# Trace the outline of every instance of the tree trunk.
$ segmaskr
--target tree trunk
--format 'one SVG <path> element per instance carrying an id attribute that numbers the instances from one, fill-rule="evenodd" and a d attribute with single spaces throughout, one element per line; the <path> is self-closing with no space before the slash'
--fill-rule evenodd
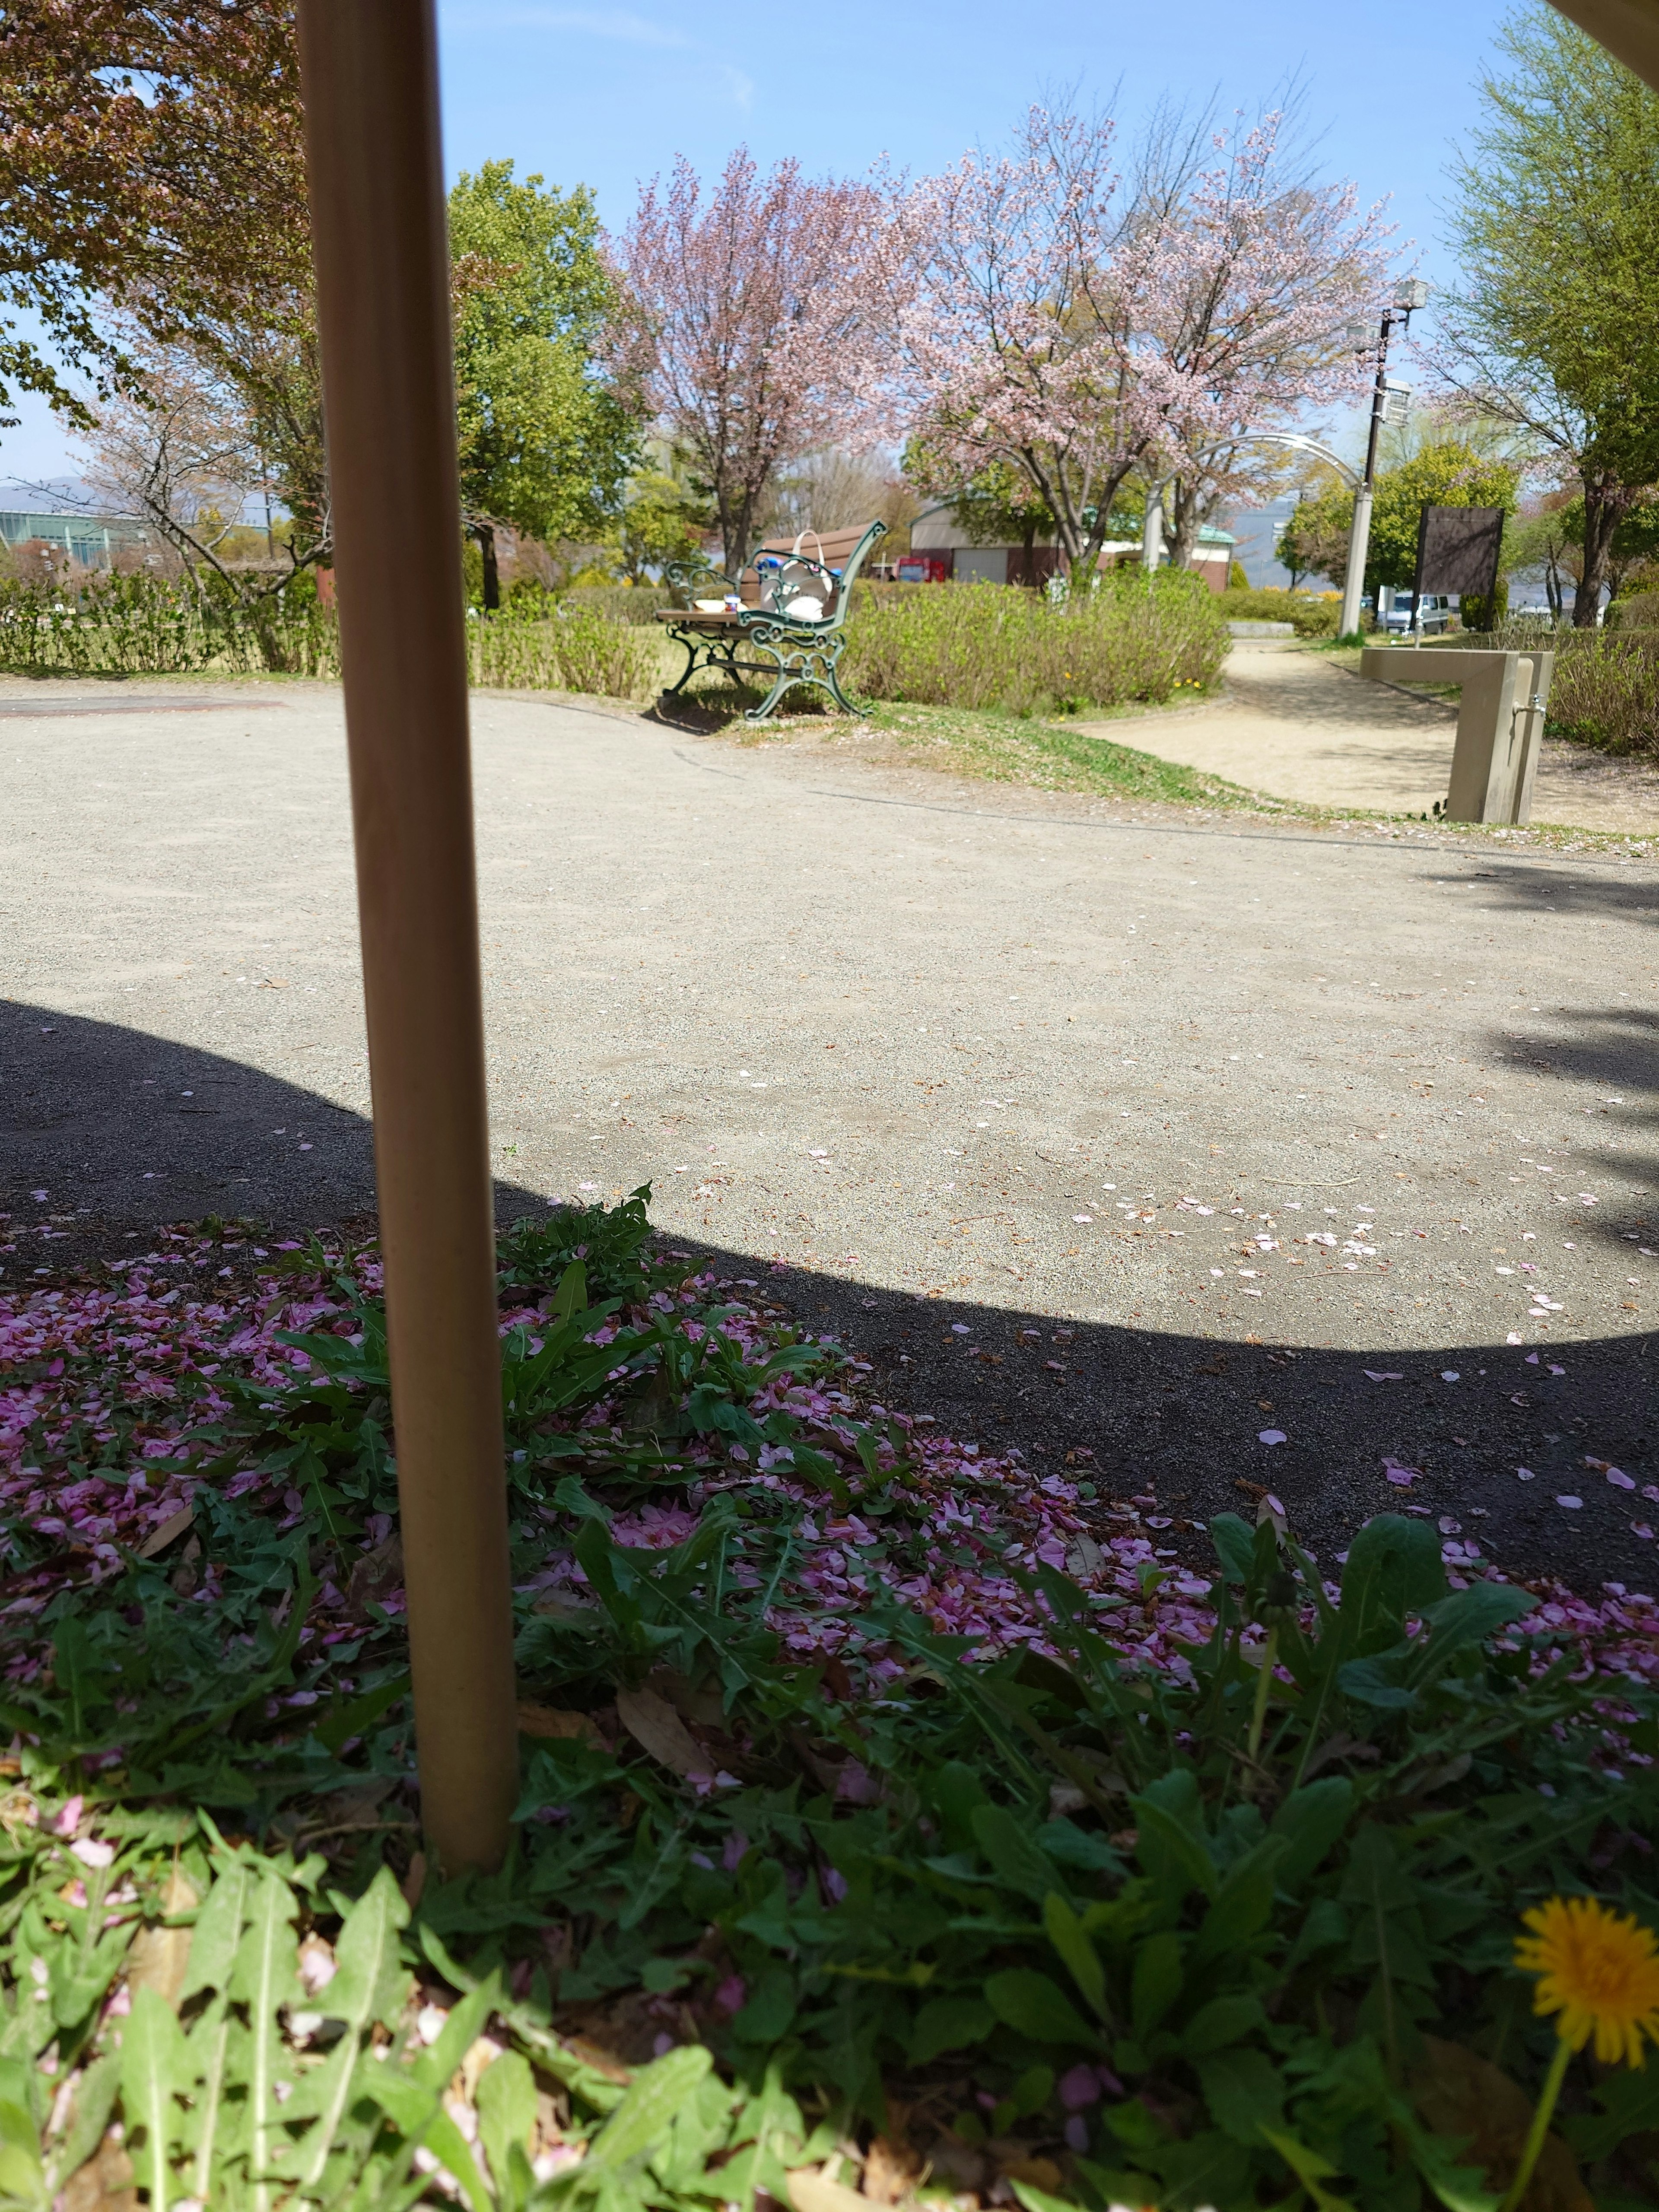
<path id="1" fill-rule="evenodd" d="M 1173 483 L 1175 529 L 1170 545 L 1170 566 L 1179 568 L 1191 568 L 1201 525 L 1200 503 L 1196 487 L 1188 488 L 1178 478 Z"/>
<path id="2" fill-rule="evenodd" d="M 474 534 L 480 547 L 483 573 L 483 606 L 487 613 L 498 611 L 501 604 L 497 552 L 494 526 L 487 521 L 474 526 Z"/>
<path id="3" fill-rule="evenodd" d="M 1639 494 L 1638 488 L 1627 487 L 1609 475 L 1584 475 L 1584 517 L 1582 574 L 1574 595 L 1573 627 L 1595 629 L 1599 622 L 1601 586 L 1607 581 L 1613 535 Z"/>

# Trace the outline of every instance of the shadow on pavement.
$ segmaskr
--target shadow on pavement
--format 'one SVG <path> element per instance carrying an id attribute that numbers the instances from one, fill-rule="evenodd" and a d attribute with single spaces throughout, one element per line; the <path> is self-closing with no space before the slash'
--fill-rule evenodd
<path id="1" fill-rule="evenodd" d="M 1518 860 L 1506 860 L 1500 866 L 1472 869 L 1457 880 L 1481 882 L 1494 902 L 1511 908 L 1547 915 L 1659 921 L 1659 897 L 1650 870 L 1635 872 L 1617 867 L 1543 866 Z"/>
<path id="2" fill-rule="evenodd" d="M 862 1387 L 890 1410 L 933 1416 L 941 1431 L 991 1450 L 1016 1447 L 1036 1471 L 1093 1481 L 1100 1501 L 1134 1497 L 1186 1556 L 1203 1556 L 1206 1540 L 1194 1526 L 1221 1509 L 1245 1510 L 1270 1486 L 1304 1538 L 1327 1556 L 1379 1510 L 1425 1509 L 1445 1533 L 1512 1571 L 1559 1573 L 1585 1590 L 1607 1577 L 1652 1588 L 1655 1545 L 1632 1534 L 1632 1524 L 1659 1526 L 1659 1502 L 1641 1496 L 1659 1477 L 1652 1385 L 1655 1338 L 1636 1333 L 1538 1349 L 1480 1343 L 1427 1353 L 1329 1350 L 1139 1330 L 906 1294 L 676 1238 L 726 1284 L 748 1281 L 811 1332 L 835 1335 L 863 1365 Z M 0 1287 L 25 1290 L 132 1251 L 134 1235 L 210 1214 L 258 1221 L 278 1233 L 373 1219 L 371 1128 L 362 1117 L 256 1068 L 136 1030 L 11 1002 L 0 1005 Z M 499 1219 L 545 1208 L 546 1198 L 504 1182 L 495 1188 Z M 1384 1461 L 1418 1471 L 1405 1487 L 1388 1480 Z M 1632 1480 L 1628 1491 L 1592 1462 L 1609 1462 Z M 1585 1018 L 1627 1024 L 1635 1050 L 1638 1016 Z"/>

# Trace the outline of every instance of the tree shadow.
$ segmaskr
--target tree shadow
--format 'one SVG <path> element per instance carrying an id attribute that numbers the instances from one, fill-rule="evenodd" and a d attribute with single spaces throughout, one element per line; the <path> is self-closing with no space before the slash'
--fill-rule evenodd
<path id="1" fill-rule="evenodd" d="M 1542 1155 L 1563 1140 L 1583 1147 L 1570 1179 L 1619 1177 L 1638 1192 L 1659 1188 L 1659 1015 L 1633 1006 L 1587 1006 L 1516 1015 L 1514 1027 L 1486 1031 L 1485 1053 L 1518 1074 L 1592 1088 L 1593 1097 L 1572 1101 L 1572 1132 L 1552 1130 L 1530 1140 Z M 1639 1216 L 1633 1232 L 1621 1212 L 1600 1208 L 1594 1213 L 1577 1204 L 1577 1188 L 1564 1193 L 1577 1237 L 1610 1247 L 1659 1241 L 1659 1200 L 1650 1209 L 1652 1234 L 1644 1233 L 1647 1218 Z M 1521 1161 L 1522 1175 L 1536 1175 L 1554 1164 L 1546 1157 Z"/>
<path id="2" fill-rule="evenodd" d="M 860 1386 L 887 1410 L 932 1417 L 939 1430 L 991 1452 L 1017 1451 L 1041 1480 L 1061 1474 L 1092 1486 L 1102 1524 L 1114 1504 L 1138 1515 L 1152 1541 L 1191 1559 L 1206 1556 L 1205 1522 L 1224 1509 L 1250 1513 L 1267 1490 L 1283 1501 L 1299 1534 L 1329 1557 L 1363 1520 L 1382 1510 L 1418 1510 L 1510 1571 L 1559 1573 L 1586 1590 L 1607 1577 L 1651 1588 L 1655 1547 L 1631 1532 L 1659 1516 L 1642 1487 L 1659 1485 L 1659 1438 L 1652 1387 L 1656 1340 L 1645 1332 L 1538 1346 L 1478 1343 L 1405 1353 L 1164 1333 L 909 1294 L 675 1236 L 664 1243 L 710 1267 L 720 1284 L 785 1310 L 811 1333 L 834 1335 L 858 1363 Z M 373 1222 L 372 1128 L 362 1115 L 246 1064 L 119 1025 L 10 1001 L 0 1006 L 0 1289 L 28 1288 L 131 1251 L 133 1236 L 211 1214 L 266 1224 L 274 1234 Z M 1630 1045 L 1622 1012 L 1583 1046 L 1585 1064 L 1612 1065 Z M 549 1196 L 498 1181 L 498 1220 L 547 1210 Z M 1599 1460 L 1625 1473 L 1635 1487 L 1611 1484 Z M 1415 1471 L 1405 1484 L 1389 1481 L 1385 1462 Z"/>
<path id="3" fill-rule="evenodd" d="M 1659 923 L 1659 890 L 1649 872 L 1603 866 L 1548 866 L 1516 858 L 1460 872 L 1459 880 L 1485 884 L 1494 908 L 1532 914 Z"/>

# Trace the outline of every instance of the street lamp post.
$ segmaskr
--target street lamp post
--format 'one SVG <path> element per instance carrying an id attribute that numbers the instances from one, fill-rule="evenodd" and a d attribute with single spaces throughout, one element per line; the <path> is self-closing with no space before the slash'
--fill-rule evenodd
<path id="1" fill-rule="evenodd" d="M 1374 481 L 1380 433 L 1388 408 L 1387 359 L 1389 343 L 1396 323 L 1402 328 L 1407 325 L 1412 313 L 1426 304 L 1429 286 L 1419 278 L 1401 282 L 1393 303 L 1382 314 L 1376 350 L 1376 365 L 1365 465 L 1355 501 L 1339 629 L 1344 637 L 1358 631 L 1370 527 Z"/>
<path id="2" fill-rule="evenodd" d="M 1146 495 L 1143 524 L 1142 549 L 1142 568 L 1149 574 L 1163 563 L 1165 548 L 1164 494 L 1167 479 L 1149 486 Z"/>

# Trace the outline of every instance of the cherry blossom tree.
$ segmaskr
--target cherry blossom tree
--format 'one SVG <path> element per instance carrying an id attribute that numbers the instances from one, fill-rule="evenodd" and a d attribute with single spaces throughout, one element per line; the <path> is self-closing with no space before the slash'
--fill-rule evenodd
<path id="1" fill-rule="evenodd" d="M 1114 125 L 1033 107 L 1006 155 L 972 151 L 943 175 L 887 185 L 882 225 L 869 268 L 866 316 L 884 341 L 877 370 L 910 418 L 919 488 L 947 497 L 997 463 L 1011 464 L 1054 518 L 1060 544 L 1073 569 L 1092 568 L 1106 536 L 1115 495 L 1133 469 L 1162 449 L 1164 392 L 1161 365 L 1145 345 L 1156 274 L 1156 236 L 1141 222 L 1114 159 Z"/>
<path id="2" fill-rule="evenodd" d="M 970 153 L 945 175 L 890 186 L 865 313 L 888 340 L 883 369 L 908 407 L 926 489 L 947 495 L 996 464 L 1012 466 L 1054 517 L 1060 545 L 1073 570 L 1092 570 L 1109 529 L 1112 506 L 1127 477 L 1179 481 L 1176 525 L 1195 540 L 1203 507 L 1249 471 L 1244 432 L 1283 425 L 1310 399 L 1344 397 L 1361 379 L 1340 336 L 1346 319 L 1377 292 L 1386 259 L 1377 212 L 1356 218 L 1352 187 L 1317 185 L 1288 172 L 1280 155 L 1280 118 L 1210 138 L 1214 164 L 1200 167 L 1201 137 L 1159 118 L 1154 139 L 1127 177 L 1117 163 L 1109 120 L 1032 108 L 1006 154 Z"/>
<path id="3" fill-rule="evenodd" d="M 1390 257 L 1381 208 L 1359 213 L 1352 185 L 1316 182 L 1297 167 L 1285 142 L 1285 115 L 1277 112 L 1212 136 L 1214 161 L 1183 179 L 1158 224 L 1147 341 L 1159 359 L 1164 407 L 1161 441 L 1172 484 L 1168 504 L 1175 526 L 1170 555 L 1179 566 L 1190 559 L 1200 526 L 1224 501 L 1270 495 L 1284 477 L 1286 464 L 1250 443 L 1249 433 L 1291 428 L 1306 408 L 1356 398 L 1370 379 L 1370 361 L 1355 351 L 1346 326 L 1382 296 Z"/>
<path id="4" fill-rule="evenodd" d="M 769 490 L 784 465 L 866 428 L 880 412 L 873 388 L 854 355 L 862 301 L 861 271 L 875 202 L 869 185 L 806 179 L 793 160 L 782 161 L 763 179 L 746 149 L 738 149 L 708 192 L 683 156 L 665 188 L 658 179 L 645 186 L 618 254 L 636 316 L 634 368 L 664 434 L 683 452 L 713 496 L 728 570 L 746 557 Z"/>

